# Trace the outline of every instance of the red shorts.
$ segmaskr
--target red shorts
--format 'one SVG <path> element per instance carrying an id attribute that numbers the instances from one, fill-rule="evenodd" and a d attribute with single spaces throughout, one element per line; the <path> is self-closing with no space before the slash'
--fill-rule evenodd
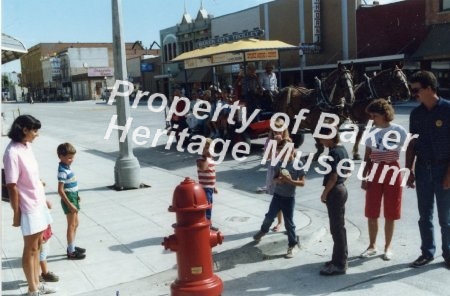
<path id="1" fill-rule="evenodd" d="M 389 220 L 396 220 L 400 219 L 401 211 L 402 187 L 401 186 L 402 178 L 400 173 L 397 174 L 395 181 L 391 186 L 390 184 L 394 171 L 390 168 L 386 173 L 382 183 L 379 183 L 382 171 L 385 166 L 400 168 L 398 161 L 390 163 L 379 163 L 373 179 L 371 182 L 367 181 L 366 195 L 365 216 L 369 218 L 377 219 L 380 215 L 381 202 L 383 198 L 384 212 L 384 217 Z M 372 171 L 372 165 L 369 170 L 370 174 Z"/>

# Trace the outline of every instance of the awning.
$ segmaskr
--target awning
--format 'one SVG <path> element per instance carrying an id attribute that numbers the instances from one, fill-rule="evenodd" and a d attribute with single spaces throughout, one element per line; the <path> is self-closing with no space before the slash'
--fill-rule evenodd
<path id="1" fill-rule="evenodd" d="M 187 73 L 185 77 L 185 71 L 180 71 L 173 80 L 178 83 L 182 83 L 189 82 L 187 83 L 200 82 L 208 82 L 212 81 L 212 68 L 199 68 L 197 69 L 187 70 L 186 69 Z M 186 78 L 187 76 L 187 80 L 186 82 Z"/>
<path id="2" fill-rule="evenodd" d="M 171 60 L 171 62 L 183 61 L 185 60 L 203 57 L 211 56 L 216 54 L 238 52 L 242 52 L 258 50 L 271 49 L 282 49 L 295 48 L 297 47 L 281 41 L 275 40 L 268 40 L 248 39 L 233 42 L 220 44 L 220 45 L 203 48 L 184 53 Z"/>
<path id="3" fill-rule="evenodd" d="M 8 35 L 2 33 L 1 49 L 2 53 L 1 63 L 4 64 L 15 60 L 18 59 L 27 52 L 27 50 L 23 44 L 23 43 L 16 39 Z"/>
<path id="4" fill-rule="evenodd" d="M 450 59 L 450 23 L 440 24 L 432 25 L 426 37 L 417 50 L 411 57 L 412 59 L 417 60 L 421 59 L 424 60 L 435 60 Z"/>

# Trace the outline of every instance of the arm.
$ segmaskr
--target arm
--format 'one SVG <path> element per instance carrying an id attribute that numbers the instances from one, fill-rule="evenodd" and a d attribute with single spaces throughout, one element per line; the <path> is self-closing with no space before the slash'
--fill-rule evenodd
<path id="1" fill-rule="evenodd" d="M 203 171 L 207 169 L 208 168 L 208 164 L 207 160 L 205 156 L 203 156 L 202 159 L 198 159 L 196 162 L 197 164 L 197 168 L 201 171 Z"/>
<path id="2" fill-rule="evenodd" d="M 405 167 L 410 170 L 410 173 L 408 179 L 406 183 L 408 188 L 415 188 L 414 164 L 415 156 L 415 150 L 414 148 L 416 139 L 412 139 L 409 144 L 406 151 L 405 162 Z"/>
<path id="3" fill-rule="evenodd" d="M 77 213 L 78 211 L 78 209 L 71 203 L 67 197 L 67 196 L 64 191 L 64 183 L 62 182 L 58 182 L 58 192 L 63 202 L 66 204 L 69 209 L 71 213 Z"/>
<path id="4" fill-rule="evenodd" d="M 338 179 L 338 176 L 336 172 L 331 172 L 328 179 L 322 194 L 321 196 L 321 200 L 324 204 L 327 200 L 327 197 L 332 188 L 335 186 Z"/>
<path id="5" fill-rule="evenodd" d="M 367 176 L 369 171 L 369 167 L 371 167 L 372 163 L 371 159 L 370 158 L 371 148 L 370 148 L 366 146 L 365 152 L 364 161 L 366 164 L 364 168 L 362 176 L 365 177 Z M 367 182 L 366 180 L 362 180 L 361 187 L 364 190 L 368 189 L 367 188 Z"/>
<path id="6" fill-rule="evenodd" d="M 19 192 L 17 187 L 15 183 L 6 184 L 10 200 L 10 204 L 13 210 L 13 222 L 12 226 L 17 227 L 21 226 L 21 215 L 19 203 Z"/>
<path id="7" fill-rule="evenodd" d="M 290 184 L 296 186 L 304 186 L 305 182 L 305 180 L 304 176 L 298 177 L 296 180 L 292 179 L 290 175 L 289 176 L 285 176 L 281 174 L 279 174 L 275 179 L 274 181 L 280 183 L 285 183 Z"/>

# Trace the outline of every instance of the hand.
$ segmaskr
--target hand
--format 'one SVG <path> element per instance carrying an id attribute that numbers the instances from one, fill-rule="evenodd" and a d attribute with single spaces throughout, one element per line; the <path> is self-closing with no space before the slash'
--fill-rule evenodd
<path id="1" fill-rule="evenodd" d="M 14 214 L 13 218 L 13 222 L 12 226 L 15 227 L 20 227 L 21 225 L 20 213 L 18 214 Z"/>
<path id="2" fill-rule="evenodd" d="M 214 188 L 214 193 L 217 194 L 219 193 L 217 188 Z"/>
<path id="3" fill-rule="evenodd" d="M 445 190 L 450 189 L 450 170 L 447 170 L 447 174 L 444 176 L 443 181 L 443 189 Z"/>
<path id="4" fill-rule="evenodd" d="M 50 201 L 48 200 L 46 200 L 46 204 L 48 209 L 52 209 L 52 205 Z"/>
<path id="5" fill-rule="evenodd" d="M 78 213 L 78 209 L 73 205 L 71 204 L 69 209 L 71 213 Z"/>
<path id="6" fill-rule="evenodd" d="M 326 203 L 327 199 L 327 193 L 326 195 L 324 191 L 321 196 L 321 201 L 324 203 Z"/>
<path id="7" fill-rule="evenodd" d="M 406 183 L 407 187 L 410 188 L 415 188 L 415 177 L 413 173 L 411 171 L 410 174 Z"/>
<path id="8" fill-rule="evenodd" d="M 367 188 L 367 181 L 365 180 L 363 180 L 361 184 L 361 189 L 366 190 Z"/>

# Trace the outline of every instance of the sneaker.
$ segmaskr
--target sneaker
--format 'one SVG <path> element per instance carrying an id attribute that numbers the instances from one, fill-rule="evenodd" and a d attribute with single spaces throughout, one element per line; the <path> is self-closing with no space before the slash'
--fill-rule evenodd
<path id="1" fill-rule="evenodd" d="M 50 287 L 43 283 L 43 284 L 40 285 L 38 289 L 39 289 L 39 291 L 42 295 L 47 294 L 49 294 L 56 293 L 56 289 Z"/>
<path id="2" fill-rule="evenodd" d="M 393 252 L 391 250 L 387 250 L 387 252 L 386 250 L 382 257 L 383 260 L 388 261 L 392 260 L 393 256 Z"/>
<path id="3" fill-rule="evenodd" d="M 77 251 L 82 254 L 85 254 L 86 253 L 86 249 L 85 248 L 77 247 L 76 245 L 75 250 L 76 251 Z"/>
<path id="4" fill-rule="evenodd" d="M 49 282 L 57 282 L 59 281 L 59 277 L 52 272 L 51 273 L 50 271 L 45 274 L 43 272 L 39 277 L 40 282 L 44 282 L 42 281 Z"/>
<path id="5" fill-rule="evenodd" d="M 371 257 L 376 255 L 378 251 L 376 250 L 378 249 L 373 248 L 369 248 L 366 250 L 362 253 L 361 253 L 359 257 L 362 258 L 366 258 Z"/>
<path id="6" fill-rule="evenodd" d="M 77 251 L 75 251 L 71 253 L 67 252 L 67 258 L 71 260 L 80 260 L 85 258 L 86 256 L 86 255 L 81 253 Z"/>
<path id="7" fill-rule="evenodd" d="M 264 233 L 264 232 L 260 230 L 260 231 L 257 232 L 253 237 L 254 240 L 258 242 L 262 239 L 262 237 L 266 235 L 266 233 Z"/>
<path id="8" fill-rule="evenodd" d="M 38 291 L 32 292 L 28 292 L 28 294 L 26 295 L 31 296 L 38 296 L 43 295 L 39 290 Z"/>
<path id="9" fill-rule="evenodd" d="M 330 276 L 344 274 L 346 273 L 346 267 L 342 268 L 340 268 L 331 263 L 329 265 L 324 267 L 320 272 L 320 274 L 326 276 Z"/>
<path id="10" fill-rule="evenodd" d="M 434 260 L 434 257 L 425 257 L 424 255 L 420 255 L 415 261 L 410 264 L 411 265 L 409 266 L 414 268 L 423 266 L 429 263 Z"/>
<path id="11" fill-rule="evenodd" d="M 288 247 L 286 255 L 284 257 L 288 259 L 289 259 L 294 257 L 297 252 L 298 254 L 299 248 L 296 246 L 298 245 L 295 245 L 291 247 Z"/>
<path id="12" fill-rule="evenodd" d="M 264 185 L 264 187 L 257 187 L 256 192 L 259 193 L 264 193 L 268 190 L 267 189 Z"/>

